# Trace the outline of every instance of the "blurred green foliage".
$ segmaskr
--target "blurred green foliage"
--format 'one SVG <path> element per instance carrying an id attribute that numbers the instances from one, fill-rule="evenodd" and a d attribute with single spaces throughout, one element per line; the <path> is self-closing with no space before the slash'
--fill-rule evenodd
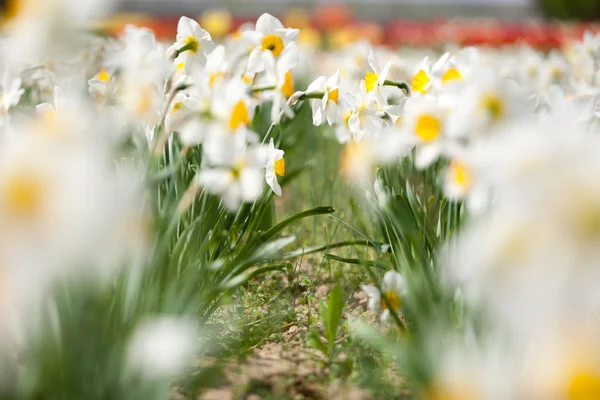
<path id="1" fill-rule="evenodd" d="M 600 19 L 600 0 L 538 0 L 539 6 L 545 15 L 546 17 L 567 20 L 580 20 L 591 21 Z"/>

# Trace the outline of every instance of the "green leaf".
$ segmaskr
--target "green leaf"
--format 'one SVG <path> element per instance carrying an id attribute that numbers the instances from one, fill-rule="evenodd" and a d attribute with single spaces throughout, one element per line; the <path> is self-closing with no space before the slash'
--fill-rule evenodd
<path id="1" fill-rule="evenodd" d="M 373 260 L 363 260 L 355 258 L 348 258 L 342 257 L 329 253 L 325 253 L 323 256 L 326 258 L 330 259 L 349 264 L 368 266 L 372 266 L 385 271 L 389 270 L 391 268 L 387 265 Z"/>
<path id="2" fill-rule="evenodd" d="M 292 259 L 294 258 L 326 250 L 343 247 L 350 246 L 365 246 L 377 248 L 386 253 L 383 249 L 386 244 L 378 242 L 374 242 L 369 240 L 351 240 L 347 241 L 342 241 L 325 245 L 305 248 L 297 250 L 284 254 L 277 259 L 282 260 Z"/>
<path id="3" fill-rule="evenodd" d="M 329 294 L 327 310 L 327 323 L 326 330 L 328 349 L 329 354 L 331 354 L 337 335 L 337 329 L 342 316 L 343 304 L 342 291 L 340 286 L 336 285 Z"/>
<path id="4" fill-rule="evenodd" d="M 255 278 L 268 272 L 275 271 L 280 271 L 291 267 L 291 263 L 284 263 L 282 264 L 269 265 L 262 267 L 258 268 L 250 272 L 243 273 L 237 276 L 235 276 L 227 281 L 221 284 L 221 288 L 225 290 L 231 289 L 238 286 L 243 284 Z"/>
<path id="5" fill-rule="evenodd" d="M 288 226 L 301 219 L 308 217 L 317 215 L 330 214 L 336 210 L 330 206 L 320 206 L 322 207 L 317 207 L 300 212 L 289 217 L 280 222 L 264 233 L 263 233 L 261 237 L 261 241 L 267 241 Z"/>
<path id="6" fill-rule="evenodd" d="M 319 333 L 316 329 L 312 329 L 309 333 L 307 337 L 307 345 L 320 351 L 324 354 L 327 354 L 327 348 L 321 339 Z"/>

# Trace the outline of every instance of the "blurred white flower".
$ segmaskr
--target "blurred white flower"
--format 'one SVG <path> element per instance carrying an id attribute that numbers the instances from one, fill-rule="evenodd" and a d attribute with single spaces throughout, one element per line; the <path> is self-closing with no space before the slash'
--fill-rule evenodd
<path id="1" fill-rule="evenodd" d="M 443 107 L 449 109 L 447 121 L 447 134 L 453 137 L 463 137 L 489 135 L 496 127 L 519 118 L 532 117 L 533 104 L 529 102 L 525 93 L 513 82 L 502 79 L 491 69 L 482 69 L 472 76 L 470 80 L 462 85 L 452 87 L 441 100 Z"/>
<path id="2" fill-rule="evenodd" d="M 265 178 L 267 183 L 271 188 L 276 195 L 281 196 L 282 192 L 281 188 L 277 180 L 277 176 L 283 177 L 285 174 L 285 168 L 284 151 L 275 148 L 272 137 L 269 143 L 266 168 Z"/>
<path id="3" fill-rule="evenodd" d="M 6 73 L 2 85 L 2 91 L 0 95 L 1 106 L 0 111 L 0 126 L 2 126 L 7 122 L 8 118 L 8 114 L 11 108 L 19 103 L 24 90 L 21 86 L 21 81 L 19 78 L 9 79 Z"/>
<path id="4" fill-rule="evenodd" d="M 161 316 L 149 319 L 138 324 L 129 341 L 127 351 L 127 365 L 131 372 L 139 374 L 146 379 L 168 379 L 181 372 L 193 361 L 200 344 L 198 333 L 194 322 L 180 317 Z"/>
<path id="5" fill-rule="evenodd" d="M 406 101 L 401 128 L 413 142 L 416 148 L 415 161 L 416 168 L 425 168 L 435 161 L 446 150 L 445 127 L 445 116 L 440 106 L 437 98 L 431 95 L 421 95 L 416 93 Z"/>
<path id="6" fill-rule="evenodd" d="M 257 199 L 260 195 L 264 186 L 265 179 L 263 170 L 266 163 L 265 149 L 255 145 L 249 146 L 247 138 L 251 134 L 246 132 L 246 128 L 239 128 L 235 135 L 227 137 L 222 137 L 207 155 L 209 156 L 209 164 L 204 167 L 197 176 L 197 183 L 204 188 L 207 192 L 221 196 L 226 207 L 231 211 L 236 211 L 242 202 L 251 202 Z"/>

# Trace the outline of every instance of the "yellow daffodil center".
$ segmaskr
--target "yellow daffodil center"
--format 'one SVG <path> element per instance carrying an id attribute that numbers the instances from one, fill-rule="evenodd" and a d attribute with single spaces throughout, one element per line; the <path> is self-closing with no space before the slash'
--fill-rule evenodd
<path id="1" fill-rule="evenodd" d="M 553 80 L 557 81 L 561 79 L 563 75 L 563 71 L 559 68 L 555 68 L 557 67 L 553 68 L 551 72 L 552 78 Z"/>
<path id="2" fill-rule="evenodd" d="M 382 310 L 387 310 L 388 308 L 388 303 L 392 310 L 396 310 L 400 309 L 401 301 L 399 297 L 395 292 L 391 291 L 388 291 L 382 294 L 381 303 L 380 305 Z M 387 298 L 387 302 L 385 301 Z"/>
<path id="3" fill-rule="evenodd" d="M 183 62 L 181 62 L 176 65 L 176 70 L 179 71 L 183 71 L 185 68 L 185 63 Z"/>
<path id="4" fill-rule="evenodd" d="M 278 175 L 283 177 L 285 174 L 285 162 L 283 157 L 274 162 L 274 172 Z"/>
<path id="5" fill-rule="evenodd" d="M 334 90 L 328 92 L 328 101 L 331 101 L 335 103 L 336 104 L 338 104 L 339 96 L 339 91 L 338 89 L 334 89 Z"/>
<path id="6" fill-rule="evenodd" d="M 414 77 L 412 81 L 412 85 L 411 86 L 413 91 L 419 92 L 424 94 L 427 90 L 427 84 L 428 86 L 430 80 L 428 76 L 425 72 L 424 70 L 419 70 L 417 74 Z"/>
<path id="7" fill-rule="evenodd" d="M 220 79 L 225 75 L 221 72 L 217 72 L 210 75 L 209 82 L 210 87 L 214 86 L 215 82 L 219 79 Z"/>
<path id="8" fill-rule="evenodd" d="M 285 79 L 283 84 L 281 88 L 282 93 L 287 97 L 291 97 L 294 92 L 293 78 L 291 72 L 287 71 L 285 75 Z"/>
<path id="9" fill-rule="evenodd" d="M 231 171 L 232 175 L 235 180 L 239 179 L 241 173 L 246 166 L 246 164 L 245 160 L 241 159 L 236 162 L 235 163 Z"/>
<path id="10" fill-rule="evenodd" d="M 56 123 L 57 119 L 56 111 L 54 109 L 50 109 L 46 111 L 45 111 L 43 115 L 44 121 L 45 122 L 49 124 L 53 124 Z"/>
<path id="11" fill-rule="evenodd" d="M 101 68 L 98 74 L 97 78 L 101 81 L 105 83 L 106 83 L 110 80 L 110 76 L 104 68 Z"/>
<path id="12" fill-rule="evenodd" d="M 600 399 L 600 376 L 595 370 L 586 370 L 584 369 L 573 374 L 568 384 L 566 400 L 575 400 Z"/>
<path id="13" fill-rule="evenodd" d="M 365 75 L 365 80 L 366 90 L 369 92 L 373 90 L 378 79 L 378 75 L 369 71 L 367 71 Z"/>
<path id="14" fill-rule="evenodd" d="M 7 178 L 4 184 L 2 196 L 5 211 L 10 215 L 23 218 L 28 217 L 35 217 L 41 212 L 45 190 L 45 186 L 42 177 L 36 174 L 19 171 Z"/>
<path id="15" fill-rule="evenodd" d="M 415 128 L 415 132 L 417 136 L 426 142 L 430 142 L 436 139 L 440 132 L 440 121 L 436 117 L 429 114 L 424 114 L 419 116 L 416 122 Z"/>
<path id="16" fill-rule="evenodd" d="M 600 207 L 598 204 L 597 197 L 585 192 L 581 190 L 573 189 L 573 195 L 577 202 L 576 206 L 564 209 L 569 213 L 567 217 L 571 224 L 574 233 L 580 241 L 590 242 L 591 241 L 596 242 L 600 237 Z"/>
<path id="17" fill-rule="evenodd" d="M 267 50 L 272 52 L 275 57 L 278 57 L 284 49 L 284 45 L 283 41 L 280 36 L 269 34 L 263 38 L 262 43 L 262 50 L 265 51 Z"/>
<path id="18" fill-rule="evenodd" d="M 190 36 L 185 40 L 184 45 L 187 49 L 193 53 L 197 53 L 199 48 L 199 44 L 196 38 L 192 36 Z"/>
<path id="19" fill-rule="evenodd" d="M 468 169 L 463 163 L 456 161 L 451 161 L 448 167 L 449 172 L 451 176 L 452 181 L 459 186 L 464 189 L 468 189 L 471 185 L 471 177 Z"/>
<path id="20" fill-rule="evenodd" d="M 460 73 L 456 68 L 452 67 L 453 68 L 448 69 L 443 75 L 441 79 L 444 84 L 449 82 L 450 81 L 455 80 L 459 80 L 463 77 Z"/>
<path id="21" fill-rule="evenodd" d="M 501 98 L 494 94 L 490 94 L 483 96 L 481 103 L 482 107 L 486 110 L 493 121 L 496 122 L 503 118 L 505 110 L 504 102 Z"/>
<path id="22" fill-rule="evenodd" d="M 2 13 L 2 18 L 4 21 L 8 21 L 14 18 L 23 10 L 24 2 L 23 0 L 6 0 Z"/>
<path id="23" fill-rule="evenodd" d="M 347 127 L 349 123 L 349 120 L 351 117 L 353 113 L 352 111 L 351 111 L 346 114 L 345 114 L 344 118 L 344 122 Z"/>
<path id="24" fill-rule="evenodd" d="M 250 118 L 248 110 L 245 103 L 240 100 L 233 108 L 229 122 L 229 126 L 231 130 L 235 130 L 241 125 L 250 125 Z"/>
<path id="25" fill-rule="evenodd" d="M 248 85 L 252 84 L 254 77 L 248 74 L 243 74 L 242 77 L 243 82 Z"/>
<path id="26" fill-rule="evenodd" d="M 175 112 L 179 110 L 183 107 L 183 102 L 177 102 L 173 105 L 172 110 L 172 112 Z"/>

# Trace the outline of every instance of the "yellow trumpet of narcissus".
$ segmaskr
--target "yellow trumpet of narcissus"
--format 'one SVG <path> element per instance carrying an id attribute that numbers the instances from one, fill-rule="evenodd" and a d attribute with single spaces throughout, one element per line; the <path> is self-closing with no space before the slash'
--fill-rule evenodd
<path id="1" fill-rule="evenodd" d="M 23 10 L 24 2 L 23 0 L 5 0 L 4 5 L 2 9 L 2 21 L 9 21 L 15 17 Z"/>

